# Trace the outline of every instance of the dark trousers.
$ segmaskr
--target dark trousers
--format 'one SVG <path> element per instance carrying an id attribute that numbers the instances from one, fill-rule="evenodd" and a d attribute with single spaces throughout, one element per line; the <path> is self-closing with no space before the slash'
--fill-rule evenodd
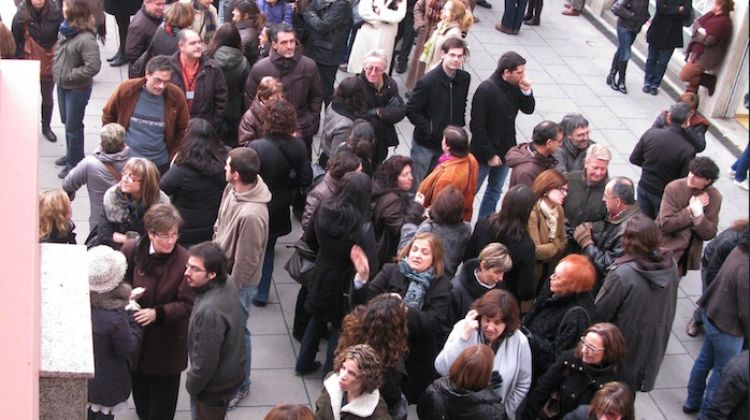
<path id="1" fill-rule="evenodd" d="M 658 215 L 660 210 L 660 206 L 662 199 L 661 195 L 654 194 L 638 186 L 637 189 L 637 199 L 640 210 L 644 214 L 650 218 L 655 220 Z"/>
<path id="2" fill-rule="evenodd" d="M 178 396 L 180 381 L 180 374 L 170 375 L 154 375 L 137 372 L 131 373 L 132 383 L 132 392 L 137 414 L 140 420 L 161 420 L 174 418 Z"/>
<path id="3" fill-rule="evenodd" d="M 338 69 L 338 65 L 326 65 L 317 63 L 317 68 L 321 79 L 323 92 L 323 98 L 326 106 L 331 102 L 334 90 L 334 85 Z"/>
<path id="4" fill-rule="evenodd" d="M 396 40 L 397 43 L 399 38 L 402 41 L 400 49 L 397 54 L 397 60 L 391 60 L 401 63 L 407 63 L 409 58 L 414 41 L 416 37 L 416 33 L 414 30 L 414 17 L 413 13 L 407 13 L 405 18 L 400 22 Z"/>
<path id="5" fill-rule="evenodd" d="M 42 99 L 41 110 L 42 126 L 47 128 L 50 124 L 54 105 L 54 80 L 51 78 L 40 78 L 40 88 Z"/>
<path id="6" fill-rule="evenodd" d="M 119 14 L 114 16 L 116 21 L 117 25 L 119 40 L 118 52 L 124 55 L 125 48 L 126 44 L 127 34 L 130 22 L 130 15 L 126 14 Z"/>

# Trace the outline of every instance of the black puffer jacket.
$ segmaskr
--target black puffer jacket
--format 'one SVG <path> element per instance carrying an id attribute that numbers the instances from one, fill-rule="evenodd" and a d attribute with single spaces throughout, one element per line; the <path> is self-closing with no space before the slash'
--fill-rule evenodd
<path id="1" fill-rule="evenodd" d="M 682 23 L 685 15 L 691 11 L 691 2 L 684 0 L 660 0 L 656 2 L 656 12 L 651 22 L 647 32 L 647 42 L 654 47 L 661 49 L 678 48 L 683 47 L 683 28 Z M 679 12 L 679 7 L 683 7 L 683 11 Z"/>
<path id="2" fill-rule="evenodd" d="M 46 50 L 53 48 L 58 38 L 58 31 L 63 19 L 62 13 L 54 0 L 46 0 L 42 9 L 38 11 L 31 6 L 31 0 L 26 0 L 19 5 L 17 13 L 14 15 L 11 28 L 17 46 L 16 51 L 17 58 L 24 58 L 25 31 L 27 26 L 30 37 Z"/>
<path id="3" fill-rule="evenodd" d="M 576 294 L 554 295 L 549 289 L 548 281 L 529 312 L 524 317 L 523 324 L 531 335 L 527 337 L 532 350 L 533 360 L 533 377 L 537 378 L 546 372 L 549 367 L 560 355 L 564 351 L 574 348 L 580 336 L 592 322 L 595 312 L 593 295 L 589 292 Z"/>
<path id="4" fill-rule="evenodd" d="M 570 350 L 563 353 L 539 380 L 533 392 L 529 395 L 524 413 L 521 418 L 525 420 L 533 420 L 537 418 L 537 413 L 549 398 L 551 393 L 560 390 L 560 414 L 556 418 L 561 419 L 569 412 L 575 409 L 580 405 L 590 403 L 595 393 L 607 383 L 613 381 L 626 382 L 632 391 L 632 379 L 622 363 L 599 366 L 584 364 L 581 359 L 575 356 L 575 350 Z"/>
<path id="5" fill-rule="evenodd" d="M 479 391 L 471 391 L 459 388 L 445 376 L 434 381 L 426 390 L 417 407 L 418 419 L 427 420 L 436 420 L 440 419 L 453 420 L 503 420 L 507 418 L 501 396 L 489 387 Z"/>
<path id="6" fill-rule="evenodd" d="M 583 254 L 587 255 L 591 260 L 596 268 L 599 279 L 602 279 L 616 258 L 622 256 L 623 252 L 622 238 L 627 220 L 640 213 L 638 206 L 635 204 L 624 210 L 613 219 L 608 215 L 605 220 L 592 223 L 592 240 L 595 242 L 583 249 Z"/>
<path id="7" fill-rule="evenodd" d="M 340 53 L 345 48 L 352 21 L 352 10 L 351 3 L 346 0 L 325 1 L 321 0 L 313 0 L 303 14 L 304 21 L 308 32 L 305 50 L 305 55 L 322 65 L 332 66 L 338 65 Z"/>
<path id="8" fill-rule="evenodd" d="M 261 165 L 259 174 L 267 185 L 272 194 L 272 200 L 268 203 L 269 217 L 269 235 L 280 236 L 288 234 L 291 230 L 290 207 L 294 188 L 309 186 L 312 180 L 312 172 L 305 145 L 302 140 L 292 137 L 269 135 L 251 142 L 249 146 L 256 151 L 260 159 Z"/>
<path id="9" fill-rule="evenodd" d="M 194 97 L 190 111 L 190 118 L 203 118 L 209 121 L 217 130 L 221 128 L 224 117 L 228 109 L 228 93 L 226 80 L 218 63 L 204 54 L 200 60 L 200 64 L 194 82 Z M 171 82 L 185 92 L 187 91 L 180 63 L 179 51 L 172 56 L 172 64 L 173 68 Z"/>
<path id="10" fill-rule="evenodd" d="M 367 102 L 367 114 L 365 118 L 369 121 L 375 131 L 377 140 L 373 154 L 373 160 L 378 163 L 382 162 L 387 156 L 388 152 L 388 147 L 397 146 L 399 143 L 398 135 L 395 128 L 395 124 L 401 121 L 406 115 L 406 107 L 400 95 L 396 81 L 386 74 L 383 75 L 384 83 L 380 89 L 368 82 L 363 72 L 356 76 L 364 82 Z"/>
<path id="11" fill-rule="evenodd" d="M 451 308 L 447 322 L 442 325 L 443 329 L 442 334 L 442 344 L 447 338 L 455 323 L 464 318 L 470 309 L 474 301 L 490 290 L 492 290 L 480 285 L 474 273 L 479 265 L 479 260 L 475 258 L 464 262 L 457 274 L 453 278 L 451 282 Z M 495 288 L 504 289 L 504 283 L 500 282 Z"/>
<path id="12" fill-rule="evenodd" d="M 114 406 L 127 400 L 130 393 L 131 383 L 128 361 L 136 350 L 143 330 L 133 320 L 129 313 L 124 309 L 127 304 L 131 289 L 127 283 L 121 283 L 114 290 L 104 293 L 90 292 L 95 371 L 95 377 L 88 380 L 88 402 L 108 406 Z"/>

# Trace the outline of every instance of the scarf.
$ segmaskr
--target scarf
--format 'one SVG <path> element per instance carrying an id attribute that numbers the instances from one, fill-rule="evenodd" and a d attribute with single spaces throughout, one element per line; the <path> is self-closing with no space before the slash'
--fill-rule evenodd
<path id="1" fill-rule="evenodd" d="M 440 156 L 438 160 L 438 164 L 442 164 L 443 163 L 457 158 L 448 152 L 445 152 Z"/>
<path id="2" fill-rule="evenodd" d="M 420 311 L 423 304 L 426 291 L 429 287 L 433 276 L 433 267 L 421 273 L 416 272 L 408 265 L 406 257 L 399 262 L 399 272 L 405 277 L 411 281 L 403 298 L 404 304 L 411 309 Z"/>
<path id="3" fill-rule="evenodd" d="M 194 0 L 193 5 L 194 9 L 200 12 L 203 16 L 203 23 L 201 29 L 198 31 L 199 33 L 205 31 L 206 36 L 214 34 L 216 30 L 217 26 L 214 16 L 211 12 L 209 8 L 201 5 L 199 0 Z"/>
<path id="4" fill-rule="evenodd" d="M 556 237 L 557 228 L 558 224 L 558 218 L 559 214 L 556 208 L 551 206 L 547 203 L 545 199 L 540 200 L 540 209 L 542 213 L 546 219 L 547 226 L 549 229 L 549 243 Z"/>
<path id="5" fill-rule="evenodd" d="M 70 39 L 73 38 L 79 34 L 81 32 L 77 29 L 72 27 L 67 20 L 64 20 L 60 26 L 60 30 L 59 31 L 66 39 Z"/>

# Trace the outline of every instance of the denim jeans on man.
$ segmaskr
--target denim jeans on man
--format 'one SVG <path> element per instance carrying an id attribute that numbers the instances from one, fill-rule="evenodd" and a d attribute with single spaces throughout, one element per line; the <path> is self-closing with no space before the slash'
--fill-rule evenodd
<path id="1" fill-rule="evenodd" d="M 488 181 L 480 206 L 478 216 L 480 218 L 486 216 L 495 212 L 499 200 L 502 193 L 502 188 L 510 170 L 510 167 L 504 164 L 494 167 L 484 164 L 479 164 L 479 174 L 477 186 L 477 192 L 479 191 L 486 177 Z"/>
<path id="2" fill-rule="evenodd" d="M 674 48 L 659 49 L 650 44 L 648 46 L 648 56 L 645 67 L 645 75 L 643 85 L 653 88 L 658 88 L 663 78 L 672 55 L 674 51 Z"/>
<path id="3" fill-rule="evenodd" d="M 239 288 L 240 301 L 243 312 L 243 322 L 245 327 L 244 338 L 245 353 L 244 376 L 244 380 L 239 389 L 240 392 L 247 390 L 251 384 L 250 376 L 251 364 L 251 333 L 248 324 L 252 302 L 258 291 L 258 286 L 247 286 Z"/>
<path id="4" fill-rule="evenodd" d="M 662 196 L 651 193 L 638 186 L 637 189 L 637 199 L 639 207 L 642 213 L 646 215 L 652 219 L 656 219 L 659 213 L 660 209 L 660 205 L 662 200 Z"/>
<path id="5" fill-rule="evenodd" d="M 436 150 L 421 146 L 413 140 L 410 155 L 412 162 L 412 168 L 413 184 L 412 191 L 415 192 L 418 190 L 419 186 L 433 168 L 437 162 L 437 160 L 442 153 L 442 150 L 438 149 Z"/>
<path id="6" fill-rule="evenodd" d="M 86 107 L 90 98 L 92 90 L 92 86 L 76 89 L 65 89 L 57 85 L 58 102 L 61 119 L 65 126 L 66 144 L 66 158 L 67 162 L 66 166 L 69 168 L 75 167 L 84 157 L 84 125 L 83 121 Z"/>
<path id="7" fill-rule="evenodd" d="M 275 245 L 278 237 L 273 235 L 269 235 L 266 250 L 263 261 L 260 281 L 257 288 L 257 294 L 254 299 L 257 303 L 266 304 L 268 301 L 272 279 L 275 256 Z"/>
<path id="8" fill-rule="evenodd" d="M 721 371 L 726 363 L 741 352 L 744 338 L 725 333 L 715 326 L 703 311 L 702 316 L 705 333 L 703 345 L 691 371 L 688 383 L 688 397 L 684 406 L 691 409 L 700 408 L 699 419 L 703 413 L 710 403 L 714 392 L 718 386 L 721 375 Z M 713 371 L 706 385 L 706 379 L 711 370 Z"/>
<path id="9" fill-rule="evenodd" d="M 734 164 L 732 164 L 731 169 L 735 171 L 735 175 L 734 179 L 739 182 L 745 181 L 748 176 L 748 171 L 750 168 L 750 145 L 747 145 L 742 154 Z"/>

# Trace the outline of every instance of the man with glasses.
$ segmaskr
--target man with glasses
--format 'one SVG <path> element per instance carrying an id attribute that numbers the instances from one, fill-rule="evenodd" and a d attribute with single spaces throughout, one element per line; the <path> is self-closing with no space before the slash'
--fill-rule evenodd
<path id="1" fill-rule="evenodd" d="M 281 23 L 274 30 L 270 31 L 271 48 L 269 56 L 258 61 L 252 68 L 245 84 L 246 96 L 249 104 L 256 95 L 258 85 L 264 76 L 272 76 L 281 82 L 284 88 L 284 98 L 295 107 L 298 128 L 307 147 L 308 158 L 312 158 L 312 143 L 314 135 L 318 132 L 320 121 L 321 108 L 323 100 L 323 88 L 320 75 L 315 61 L 303 55 L 298 45 L 294 30 L 290 24 Z"/>
<path id="2" fill-rule="evenodd" d="M 449 125 L 461 127 L 465 126 L 465 109 L 471 77 L 469 73 L 461 69 L 468 51 L 465 42 L 458 38 L 450 38 L 442 44 L 442 62 L 418 81 L 407 103 L 407 116 L 414 126 L 411 153 L 414 192 L 436 164 L 438 158 L 442 153 L 443 130 Z"/>
<path id="3" fill-rule="evenodd" d="M 553 157 L 553 153 L 560 147 L 563 135 L 561 127 L 556 123 L 552 121 L 543 121 L 534 128 L 532 136 L 532 142 L 520 144 L 509 149 L 505 157 L 505 164 L 512 168 L 512 172 L 510 181 L 509 188 L 518 185 L 526 185 L 530 187 L 533 183 L 537 176 L 547 169 L 553 169 L 558 161 Z"/>
<path id="4" fill-rule="evenodd" d="M 477 188 L 477 193 L 485 179 L 489 180 L 479 210 L 479 218 L 494 213 L 502 192 L 502 188 L 510 168 L 504 161 L 505 155 L 510 148 L 516 145 L 516 135 L 515 122 L 519 111 L 529 115 L 535 110 L 535 101 L 530 82 L 525 76 L 525 68 L 526 60 L 516 52 L 508 51 L 499 58 L 496 71 L 486 80 L 479 85 L 473 97 L 470 126 L 472 134 L 470 149 L 480 166 Z"/>
<path id="5" fill-rule="evenodd" d="M 589 257 L 597 270 L 598 280 L 594 290 L 596 294 L 607 271 L 616 258 L 620 257 L 623 253 L 622 235 L 627 221 L 640 212 L 635 200 L 635 194 L 633 182 L 625 177 L 614 177 L 605 185 L 603 199 L 608 214 L 603 221 L 581 223 L 576 227 L 573 235 L 576 242 L 581 248 L 583 253 Z"/>
<path id="6" fill-rule="evenodd" d="M 190 317 L 188 331 L 188 344 L 190 365 L 186 375 L 186 388 L 190 396 L 192 417 L 204 420 L 225 419 L 228 404 L 243 380 L 243 366 L 246 362 L 243 345 L 243 318 L 241 306 L 237 298 L 238 294 L 237 288 L 233 282 L 229 280 L 224 253 L 216 243 L 204 242 L 190 248 L 185 271 L 186 283 L 197 293 Z"/>
<path id="7" fill-rule="evenodd" d="M 180 88 L 169 82 L 172 76 L 172 63 L 170 58 L 162 55 L 154 57 L 147 63 L 145 77 L 123 81 L 117 88 L 104 107 L 102 114 L 102 125 L 116 122 L 126 129 L 126 142 L 129 147 L 131 157 L 143 157 L 153 162 L 163 175 L 168 168 L 169 163 L 181 145 L 189 118 L 188 106 L 185 97 Z"/>
<path id="8" fill-rule="evenodd" d="M 227 269 L 239 289 L 239 296 L 243 311 L 243 318 L 245 327 L 244 342 L 245 353 L 244 378 L 241 386 L 228 405 L 230 409 L 249 393 L 250 381 L 251 350 L 250 333 L 247 324 L 252 301 L 257 293 L 269 232 L 269 217 L 267 205 L 271 198 L 271 193 L 264 181 L 258 174 L 260 167 L 260 160 L 255 150 L 248 148 L 237 148 L 230 151 L 225 168 L 227 185 L 223 195 L 214 229 L 214 241 L 221 247 L 227 259 Z"/>

